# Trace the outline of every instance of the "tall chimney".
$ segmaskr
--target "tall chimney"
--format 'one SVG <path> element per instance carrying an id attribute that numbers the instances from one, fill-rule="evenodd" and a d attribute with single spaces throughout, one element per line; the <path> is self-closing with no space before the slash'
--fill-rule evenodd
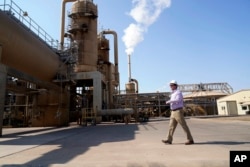
<path id="1" fill-rule="evenodd" d="M 131 65 L 130 56 L 132 55 L 128 54 L 128 75 L 129 79 L 128 77 L 129 81 L 128 82 L 132 81 L 131 80 Z"/>

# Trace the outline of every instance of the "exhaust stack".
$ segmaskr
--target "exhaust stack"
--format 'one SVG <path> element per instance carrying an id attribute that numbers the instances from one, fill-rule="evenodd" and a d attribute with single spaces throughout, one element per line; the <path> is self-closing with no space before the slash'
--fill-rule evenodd
<path id="1" fill-rule="evenodd" d="M 131 78 L 131 60 L 130 58 L 131 56 L 132 55 L 128 54 L 128 83 L 126 85 L 126 92 L 127 94 L 131 94 L 138 93 L 138 87 L 139 87 L 138 85 L 138 81 L 135 79 Z"/>
<path id="2" fill-rule="evenodd" d="M 128 54 L 128 82 L 132 81 L 131 80 L 131 63 L 130 56 L 132 55 Z"/>

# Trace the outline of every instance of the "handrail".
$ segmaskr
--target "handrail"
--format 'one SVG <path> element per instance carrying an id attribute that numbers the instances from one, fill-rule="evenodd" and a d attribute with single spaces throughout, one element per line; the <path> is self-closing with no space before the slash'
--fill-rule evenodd
<path id="1" fill-rule="evenodd" d="M 14 0 L 4 0 L 4 4 L 0 5 L 0 10 L 1 10 L 8 14 L 12 16 L 13 19 L 18 19 L 15 21 L 19 21 L 29 30 L 30 30 L 42 40 L 52 48 L 54 48 L 58 49 L 59 43 L 57 40 L 55 40 L 43 29 L 32 19 L 28 16 L 27 12 L 23 11 L 17 4 L 12 1 Z"/>

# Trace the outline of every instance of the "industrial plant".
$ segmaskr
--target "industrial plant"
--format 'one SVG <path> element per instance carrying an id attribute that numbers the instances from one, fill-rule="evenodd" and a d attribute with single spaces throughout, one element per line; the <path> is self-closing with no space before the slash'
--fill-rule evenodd
<path id="1" fill-rule="evenodd" d="M 104 121 L 109 121 L 122 122 L 126 124 L 133 121 L 137 122 L 146 121 L 151 117 L 164 116 L 169 116 L 169 106 L 165 103 L 169 98 L 170 92 L 163 92 L 143 93 L 139 92 L 139 82 L 129 74 L 128 81 L 125 86 L 126 90 L 120 90 L 120 75 L 125 75 L 119 73 L 118 35 L 115 30 L 109 29 L 97 32 L 98 9 L 96 4 L 91 0 L 62 0 L 61 27 L 61 32 L 60 41 L 55 40 L 24 11 L 12 0 L 4 0 L 0 7 L 0 118 L 0 131 L 5 127 L 22 127 L 67 126 L 71 122 L 76 122 L 80 125 L 95 125 Z M 226 83 L 201 83 L 197 84 L 178 85 L 185 94 L 185 98 L 187 114 L 192 115 L 207 115 L 218 114 L 217 111 L 216 99 L 232 93 L 232 88 Z M 111 47 L 107 36 L 111 36 L 115 44 Z M 71 10 L 66 12 L 66 3 L 72 3 Z M 127 65 L 130 72 L 130 59 Z M 65 25 L 65 20 L 69 20 L 68 25 Z M 196 95 L 201 91 L 203 94 Z M 114 53 L 108 52 L 112 49 Z M 111 54 L 113 62 L 111 61 Z"/>

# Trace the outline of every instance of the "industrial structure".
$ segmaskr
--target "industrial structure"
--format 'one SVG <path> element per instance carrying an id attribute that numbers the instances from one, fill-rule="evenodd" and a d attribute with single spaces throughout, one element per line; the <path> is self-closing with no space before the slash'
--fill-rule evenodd
<path id="1" fill-rule="evenodd" d="M 184 94 L 184 99 L 186 107 L 186 114 L 189 115 L 217 115 L 218 113 L 216 101 L 220 98 L 229 95 L 233 93 L 233 90 L 231 86 L 227 83 L 202 83 L 198 84 L 184 84 L 179 86 L 179 88 Z"/>
<path id="2" fill-rule="evenodd" d="M 117 109 L 117 114 L 114 110 L 114 95 L 119 93 L 118 49 L 117 48 L 117 35 L 115 31 L 107 30 L 97 33 L 97 22 L 98 12 L 97 7 L 92 0 L 62 0 L 61 38 L 60 43 L 53 39 L 33 20 L 28 15 L 28 13 L 23 10 L 11 0 L 5 2 L 1 5 L 0 16 L 0 70 L 1 86 L 0 94 L 1 98 L 0 111 L 0 124 L 14 126 L 58 126 L 67 125 L 73 119 L 90 120 L 95 123 L 100 122 L 103 115 L 113 114 L 125 115 L 132 114 L 133 110 L 128 108 Z M 114 39 L 114 64 L 110 60 L 109 53 L 110 47 L 105 35 L 113 35 Z M 67 2 L 73 2 L 71 9 L 66 16 L 70 21 L 69 25 L 65 25 L 66 14 L 65 7 Z M 64 40 L 67 39 L 67 44 Z"/>
<path id="3" fill-rule="evenodd" d="M 129 72 L 129 79 L 124 93 L 120 89 L 117 33 L 112 30 L 104 30 L 98 33 L 97 28 L 98 9 L 92 0 L 62 0 L 61 34 L 60 41 L 55 40 L 49 35 L 33 20 L 29 17 L 27 12 L 23 10 L 11 0 L 4 0 L 4 4 L 0 4 L 0 113 L 0 137 L 2 133 L 2 125 L 14 127 L 23 126 L 63 126 L 77 120 L 79 124 L 94 124 L 104 121 L 111 120 L 122 121 L 127 123 L 132 119 L 136 121 L 144 121 L 153 116 L 168 116 L 169 106 L 164 103 L 169 99 L 170 92 L 139 93 L 139 85 L 136 79 L 131 78 L 131 72 Z M 211 91 L 219 89 L 228 90 L 228 84 L 214 83 L 216 84 L 204 84 L 198 89 L 201 84 L 185 85 L 180 86 L 183 92 L 187 92 L 202 91 L 207 90 Z M 114 58 L 114 62 L 110 62 L 110 48 L 109 41 L 105 36 L 112 35 L 114 39 L 113 54 Z M 66 14 L 65 7 L 68 2 L 72 3 L 71 10 Z M 65 25 L 65 19 L 70 19 L 69 25 Z M 130 66 L 130 58 L 129 61 L 129 71 L 131 71 Z M 231 91 L 225 93 L 231 93 Z"/>

